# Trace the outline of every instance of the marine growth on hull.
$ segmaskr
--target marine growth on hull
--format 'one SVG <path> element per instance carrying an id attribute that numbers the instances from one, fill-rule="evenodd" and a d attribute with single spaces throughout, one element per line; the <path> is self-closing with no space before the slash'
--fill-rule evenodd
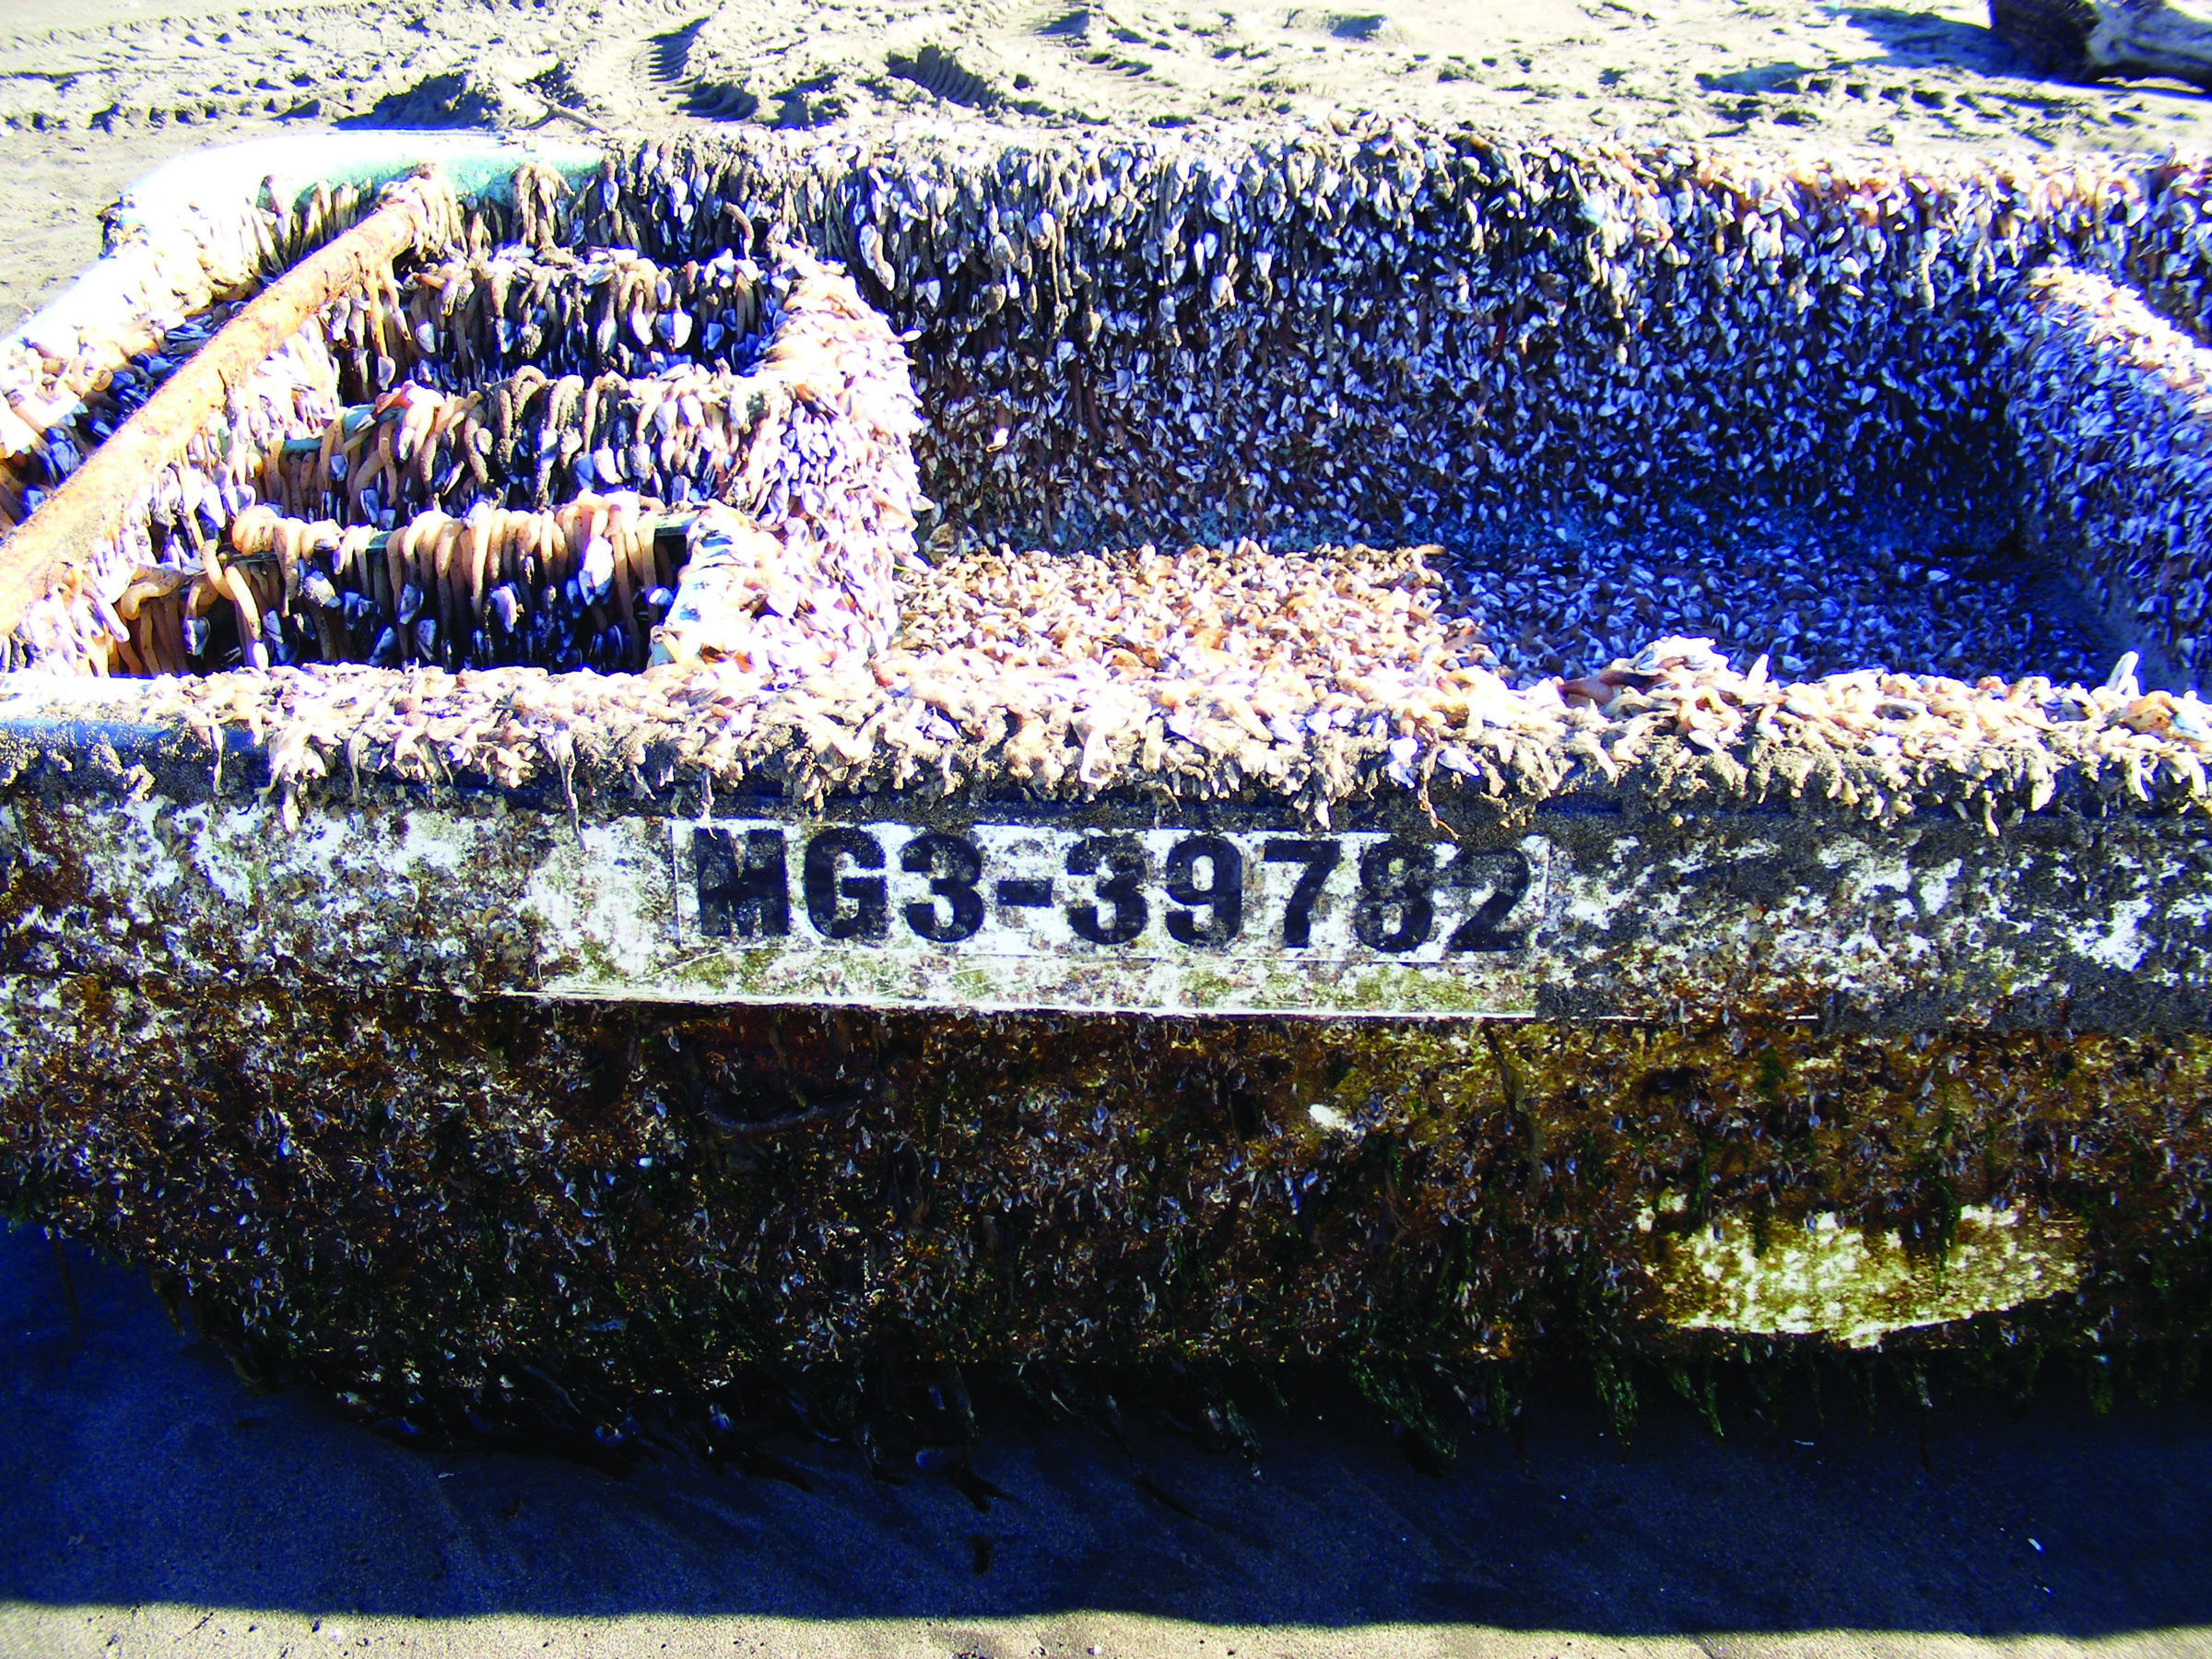
<path id="1" fill-rule="evenodd" d="M 1862 1340 L 2048 1303 L 2020 1332 L 2199 1331 L 2207 1187 L 2202 927 L 2212 713 L 2193 690 L 2212 663 L 2212 353 L 2204 347 L 2212 163 L 2105 158 L 1944 164 L 1535 146 L 1381 124 L 1351 131 L 789 139 L 629 148 L 492 180 L 278 193 L 118 246 L 99 290 L 0 340 L 0 516 L 30 533 L 130 418 L 365 213 L 408 206 L 412 241 L 297 323 L 33 594 L 7 645 L 0 786 L 21 855 L 0 862 L 4 1092 L 40 1110 L 0 1113 L 0 1198 L 153 1259 L 335 1377 L 482 1402 L 525 1352 L 627 1394 L 672 1366 L 708 1394 L 747 1357 L 1396 1358 L 1415 1369 L 1649 1326 Z"/>
<path id="2" fill-rule="evenodd" d="M 2065 565 L 2098 480 L 2056 503 L 2062 452 L 2031 359 L 2073 341 L 2049 285 L 2005 286 L 2032 250 L 2131 258 L 2137 222 L 2094 206 L 2112 181 L 1984 174 L 1935 181 L 1808 167 L 1728 171 L 1705 156 L 1518 155 L 1395 130 L 1364 135 L 1028 154 L 925 146 L 835 178 L 822 158 L 641 151 L 578 182 L 525 167 L 505 202 L 441 200 L 441 243 L 324 308 L 154 483 L 106 557 L 34 606 L 8 647 L 15 665 L 139 676 L 335 664 L 605 670 L 728 657 L 778 684 L 891 641 L 1030 668 L 1044 658 L 1142 664 L 1212 651 L 1313 669 L 1346 637 L 1379 665 L 1589 685 L 1672 637 L 1783 683 L 1853 672 L 2100 683 L 2123 648 L 2177 688 L 2194 677 L 2201 586 L 2184 555 L 2115 588 L 2097 558 Z M 93 374 L 74 411 L 25 447 L 10 502 L 25 512 L 198 342 L 186 324 Z M 272 255 L 332 233 L 359 205 L 323 196 L 273 212 Z M 1114 575 L 1208 547 L 1166 587 Z M 1104 563 L 1054 562 L 1088 546 Z"/>
<path id="3" fill-rule="evenodd" d="M 22 631 L 32 662 L 82 662 L 95 671 L 145 675 L 323 664 L 623 670 L 713 650 L 738 616 L 790 618 L 804 604 L 814 637 L 858 649 L 887 635 L 891 557 L 912 542 L 912 396 L 898 343 L 841 276 L 794 250 L 770 270 L 734 252 L 665 271 L 630 254 L 505 246 L 427 262 L 384 287 L 338 300 L 234 394 L 220 430 L 160 476 L 83 604 L 50 600 Z M 747 645 L 788 673 L 817 665 L 802 646 L 747 626 Z"/>

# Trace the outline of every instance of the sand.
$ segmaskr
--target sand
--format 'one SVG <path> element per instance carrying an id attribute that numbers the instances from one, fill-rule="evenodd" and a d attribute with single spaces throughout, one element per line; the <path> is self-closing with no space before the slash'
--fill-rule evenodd
<path id="1" fill-rule="evenodd" d="M 73 1252 L 74 1319 L 45 1241 L 20 1231 L 0 1239 L 0 1654 L 563 1653 L 1479 1655 L 1488 1658 L 2212 1654 L 2212 1418 L 2200 1405 L 2095 1417 L 2064 1390 L 2016 1418 L 1973 1398 L 1858 1421 L 1741 1420 L 1716 1442 L 1685 1408 L 1656 1401 L 1626 1457 L 1583 1401 L 1539 1404 L 1522 1443 L 1489 1432 L 1441 1481 L 1414 1472 L 1368 1419 L 1268 1424 L 1258 1471 L 1153 1432 L 1125 1453 L 1099 1438 L 1014 1419 L 992 1427 L 977 1465 L 1011 1496 L 981 1514 L 942 1482 L 875 1486 L 849 1451 L 782 1445 L 811 1491 L 662 1460 L 618 1485 L 579 1466 L 509 1456 L 418 1454 L 378 1440 L 304 1389 L 256 1396 L 162 1313 L 136 1280 Z M 1918 8 L 1805 0 L 1402 0 L 1372 12 L 1290 6 L 1047 5 L 538 0 L 245 8 L 189 0 L 10 0 L 0 11 L 0 100 L 11 187 L 0 198 L 0 326 L 50 298 L 98 253 L 100 207 L 161 159 L 208 143 L 335 126 L 480 124 L 573 135 L 985 116 L 1042 129 L 1103 120 L 1156 124 L 1380 110 L 1524 131 L 1832 147 L 1984 145 L 2147 148 L 2212 143 L 2212 100 L 2172 83 L 2079 88 L 2035 80 L 1959 0 Z"/>

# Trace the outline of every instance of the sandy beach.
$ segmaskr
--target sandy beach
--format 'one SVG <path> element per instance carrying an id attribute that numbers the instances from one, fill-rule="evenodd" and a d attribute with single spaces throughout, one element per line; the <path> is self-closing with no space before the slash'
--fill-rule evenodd
<path id="1" fill-rule="evenodd" d="M 993 1424 L 975 1464 L 1006 1496 L 979 1507 L 942 1480 L 873 1483 L 855 1453 L 821 1442 L 779 1444 L 790 1479 L 745 1478 L 665 1456 L 622 1481 L 550 1459 L 414 1452 L 376 1438 L 307 1390 L 253 1394 L 129 1272 L 18 1230 L 0 1252 L 0 1655 L 397 1653 L 438 1654 L 1458 1655 L 1522 1659 L 2212 1654 L 2212 1420 L 2202 1403 L 2097 1415 L 2065 1387 L 2017 1412 L 1971 1395 L 1864 1417 L 1742 1416 L 1716 1441 L 1686 1405 L 1656 1398 L 1626 1455 L 1591 1400 L 1540 1402 L 1518 1436 L 1486 1432 L 1442 1478 L 1415 1470 L 1367 1417 L 1269 1423 L 1256 1465 L 1150 1430 L 1128 1446 L 1016 1417 Z M 249 7 L 191 0 L 10 0 L 0 7 L 0 105 L 12 186 L 0 200 L 0 325 L 35 310 L 99 253 L 100 208 L 161 159 L 206 144 L 352 126 L 487 126 L 563 136 L 986 118 L 1037 128 L 1269 119 L 1314 122 L 1361 110 L 1642 143 L 1691 140 L 1788 147 L 2203 147 L 2212 143 L 2212 98 L 2174 82 L 2080 87 L 2037 79 L 1964 0 L 1913 6 L 1801 0 L 1403 0 L 1360 13 L 1292 5 L 1066 4 L 571 0 Z"/>

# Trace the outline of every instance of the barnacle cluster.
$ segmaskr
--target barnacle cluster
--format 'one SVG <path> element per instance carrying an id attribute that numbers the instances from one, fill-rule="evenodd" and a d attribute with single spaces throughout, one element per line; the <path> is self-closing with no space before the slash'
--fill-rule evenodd
<path id="1" fill-rule="evenodd" d="M 816 806 L 840 796 L 920 788 L 935 794 L 1084 803 L 1128 791 L 1154 799 L 1290 803 L 1324 822 L 1340 804 L 1450 784 L 1519 811 L 1594 787 L 1624 790 L 1662 806 L 1799 803 L 1885 822 L 1940 812 L 1999 829 L 2049 806 L 2064 786 L 2077 798 L 2164 812 L 2212 801 L 2212 704 L 2141 686 L 2126 663 L 2097 687 L 1858 671 L 1803 683 L 1776 679 L 1762 661 L 1739 668 L 1700 639 L 1665 638 L 1594 674 L 1514 688 L 1425 624 L 1408 629 L 1444 647 L 1426 665 L 1278 662 L 1254 638 L 1203 681 L 1188 671 L 1203 652 L 1107 662 L 971 648 L 854 652 L 797 677 L 659 665 L 635 677 L 339 669 L 203 676 L 143 687 L 112 681 L 98 700 L 60 683 L 18 689 L 17 716 L 69 719 L 102 707 L 201 746 L 211 730 L 255 735 L 279 787 L 309 797 L 342 775 L 425 785 L 473 775 L 515 789 L 572 772 L 576 787 L 617 800 L 643 786 L 672 801 L 769 784 Z M 1016 617 L 959 601 L 964 629 L 1019 636 Z M 735 658 L 772 614 L 762 606 L 717 655 Z M 1361 619 L 1350 641 L 1388 637 L 1389 611 Z"/>
<path id="2" fill-rule="evenodd" d="M 864 602 L 749 518 L 708 506 L 665 532 L 662 504 L 627 493 L 582 496 L 545 512 L 477 505 L 459 518 L 432 508 L 383 533 L 331 520 L 302 521 L 254 504 L 236 516 L 219 551 L 208 546 L 197 571 L 154 570 L 135 580 L 117 607 L 131 633 L 115 646 L 133 673 L 180 674 L 212 651 L 208 610 L 229 606 L 236 636 L 285 661 L 492 666 L 525 662 L 622 672 L 653 662 L 734 661 L 766 681 L 864 652 L 883 625 Z"/>
<path id="3" fill-rule="evenodd" d="M 364 660 L 376 664 L 544 661 L 580 665 L 587 642 L 595 667 L 634 667 L 643 663 L 647 636 L 674 601 L 674 562 L 655 534 L 655 505 L 632 497 L 588 496 L 546 513 L 482 507 L 459 519 L 430 509 L 382 535 L 330 520 L 306 523 L 257 504 L 238 516 L 226 540 L 239 557 L 227 564 L 214 555 L 215 578 L 197 578 L 184 606 L 189 617 L 202 583 L 230 583 L 241 640 L 260 639 L 263 616 L 312 629 L 312 657 L 324 662 Z M 258 563 L 263 593 L 240 596 L 238 572 L 253 572 Z M 277 643 L 288 658 L 295 654 L 280 632 Z"/>
<path id="4" fill-rule="evenodd" d="M 630 258 L 543 256 L 504 245 L 415 270 L 399 288 L 344 297 L 230 396 L 225 413 L 162 475 L 105 556 L 41 601 L 19 632 L 24 655 L 38 665 L 142 674 L 300 663 L 641 668 L 677 594 L 680 549 L 702 537 L 758 572 L 758 536 L 776 544 L 774 581 L 693 580 L 672 650 L 688 659 L 740 654 L 783 678 L 887 640 L 894 624 L 893 567 L 913 548 L 912 401 L 900 348 L 844 278 L 794 249 L 771 276 L 732 255 L 668 276 Z M 795 631 L 769 623 L 742 653 L 733 648 L 724 604 L 747 604 L 744 616 L 810 619 Z M 341 388 L 365 380 L 386 388 L 367 403 L 339 407 Z M 639 348 L 637 338 L 696 347 L 704 361 Z M 699 517 L 714 501 L 736 506 L 744 523 Z M 471 383 L 512 359 L 514 372 Z"/>
<path id="5" fill-rule="evenodd" d="M 629 250 L 590 249 L 582 256 L 558 246 L 532 247 L 518 243 L 425 265 L 378 290 L 352 296 L 326 319 L 334 341 L 348 369 L 347 388 L 360 395 L 388 389 L 401 375 L 430 387 L 461 388 L 525 366 L 547 377 L 657 374 L 675 362 L 695 363 L 727 373 L 750 370 L 764 347 L 770 278 L 755 260 L 728 246 L 708 260 L 664 268 Z"/>
<path id="6" fill-rule="evenodd" d="M 222 572 L 219 547 L 238 515 L 257 501 L 265 458 L 284 442 L 336 414 L 335 368 L 317 329 L 306 327 L 230 392 L 221 411 L 188 439 L 184 453 L 158 473 L 123 509 L 121 534 L 83 566 L 70 567 L 28 610 L 10 645 L 10 666 L 34 665 L 98 675 L 180 672 L 222 660 L 211 651 L 204 619 L 209 598 L 246 599 L 244 570 L 235 584 Z M 254 667 L 270 665 L 270 641 L 249 628 L 233 635 L 229 654 Z"/>
<path id="7" fill-rule="evenodd" d="M 2212 349 L 2153 312 L 2139 294 L 2102 275 L 2058 265 L 2035 273 L 2014 309 L 2015 372 L 2006 405 L 2027 466 L 2020 511 L 2039 541 L 2059 551 L 2086 595 L 2175 683 L 2201 684 L 2212 675 L 2212 528 L 2200 504 L 2212 472 Z"/>
<path id="8" fill-rule="evenodd" d="M 752 136 L 727 144 L 643 147 L 608 161 L 608 186 L 581 204 L 586 223 L 665 259 L 709 247 L 722 232 L 710 203 L 733 203 L 847 264 L 914 344 L 931 425 L 922 442 L 924 485 L 949 518 L 986 538 L 1071 544 L 1196 538 L 1212 522 L 1235 533 L 1429 538 L 1553 509 L 1607 524 L 1685 505 L 1710 517 L 1784 501 L 1831 511 L 1934 501 L 2001 510 L 2008 480 L 1999 403 L 2003 302 L 2023 275 L 2056 255 L 2133 280 L 2155 266 L 2170 288 L 2203 284 L 2206 259 L 2194 229 L 2207 179 L 2203 164 L 2112 157 L 1895 159 L 1702 148 L 1509 144 L 1398 124 L 1338 132 L 1208 130 L 1065 141 L 903 133 L 896 145 Z"/>
<path id="9" fill-rule="evenodd" d="M 636 259 L 542 260 L 533 268 L 557 282 L 512 281 L 493 258 L 417 272 L 411 289 L 433 300 L 395 324 L 359 300 L 334 304 L 324 323 L 340 359 L 399 351 L 401 382 L 345 414 L 318 438 L 274 458 L 273 498 L 292 512 L 325 511 L 371 524 L 428 505 L 463 512 L 477 501 L 543 508 L 591 488 L 641 490 L 672 505 L 725 499 L 783 535 L 834 521 L 855 501 L 889 514 L 881 526 L 886 546 L 910 545 L 914 488 L 907 447 L 916 421 L 903 353 L 844 277 L 794 248 L 769 273 L 731 254 L 668 273 Z"/>
<path id="10" fill-rule="evenodd" d="M 299 202 L 280 202 L 272 191 L 253 210 L 229 213 L 190 202 L 163 202 L 160 224 L 129 224 L 102 258 L 67 294 L 0 339 L 0 528 L 13 527 L 220 326 L 240 300 L 347 227 L 377 203 L 378 195 L 351 184 L 316 185 Z M 445 229 L 480 218 L 428 181 L 400 185 L 424 205 L 431 223 Z"/>

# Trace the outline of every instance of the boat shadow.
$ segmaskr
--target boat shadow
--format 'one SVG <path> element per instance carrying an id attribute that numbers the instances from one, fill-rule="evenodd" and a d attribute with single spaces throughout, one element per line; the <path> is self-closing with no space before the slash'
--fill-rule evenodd
<path id="1" fill-rule="evenodd" d="M 1612 1634 L 1853 1630 L 2090 1637 L 2212 1620 L 2212 1414 L 2199 1402 L 2099 1414 L 2058 1386 L 2018 1414 L 1974 1394 L 1941 1400 L 1932 1414 L 1898 1400 L 1869 1419 L 1856 1401 L 1783 1400 L 1732 1416 L 1716 1440 L 1686 1401 L 1647 1396 L 1635 1444 L 1625 1455 L 1594 1401 L 1535 1399 L 1512 1431 L 1483 1430 L 1441 1474 L 1415 1466 L 1370 1412 L 1305 1421 L 1259 1411 L 1260 1458 L 1209 1453 L 1156 1423 L 1126 1436 L 994 1414 L 969 1462 L 883 1481 L 851 1449 L 789 1436 L 753 1477 L 663 1454 L 622 1478 L 557 1458 L 410 1450 L 370 1433 L 306 1387 L 256 1394 L 210 1348 L 174 1328 L 141 1278 L 69 1246 L 65 1278 L 41 1233 L 0 1235 L 0 1390 L 12 1406 L 0 1430 L 0 1598 L 47 1608 L 166 1603 L 324 1615 L 748 1616 L 830 1621 L 989 1618 L 1092 1609 L 1242 1626 L 1464 1625 Z"/>

